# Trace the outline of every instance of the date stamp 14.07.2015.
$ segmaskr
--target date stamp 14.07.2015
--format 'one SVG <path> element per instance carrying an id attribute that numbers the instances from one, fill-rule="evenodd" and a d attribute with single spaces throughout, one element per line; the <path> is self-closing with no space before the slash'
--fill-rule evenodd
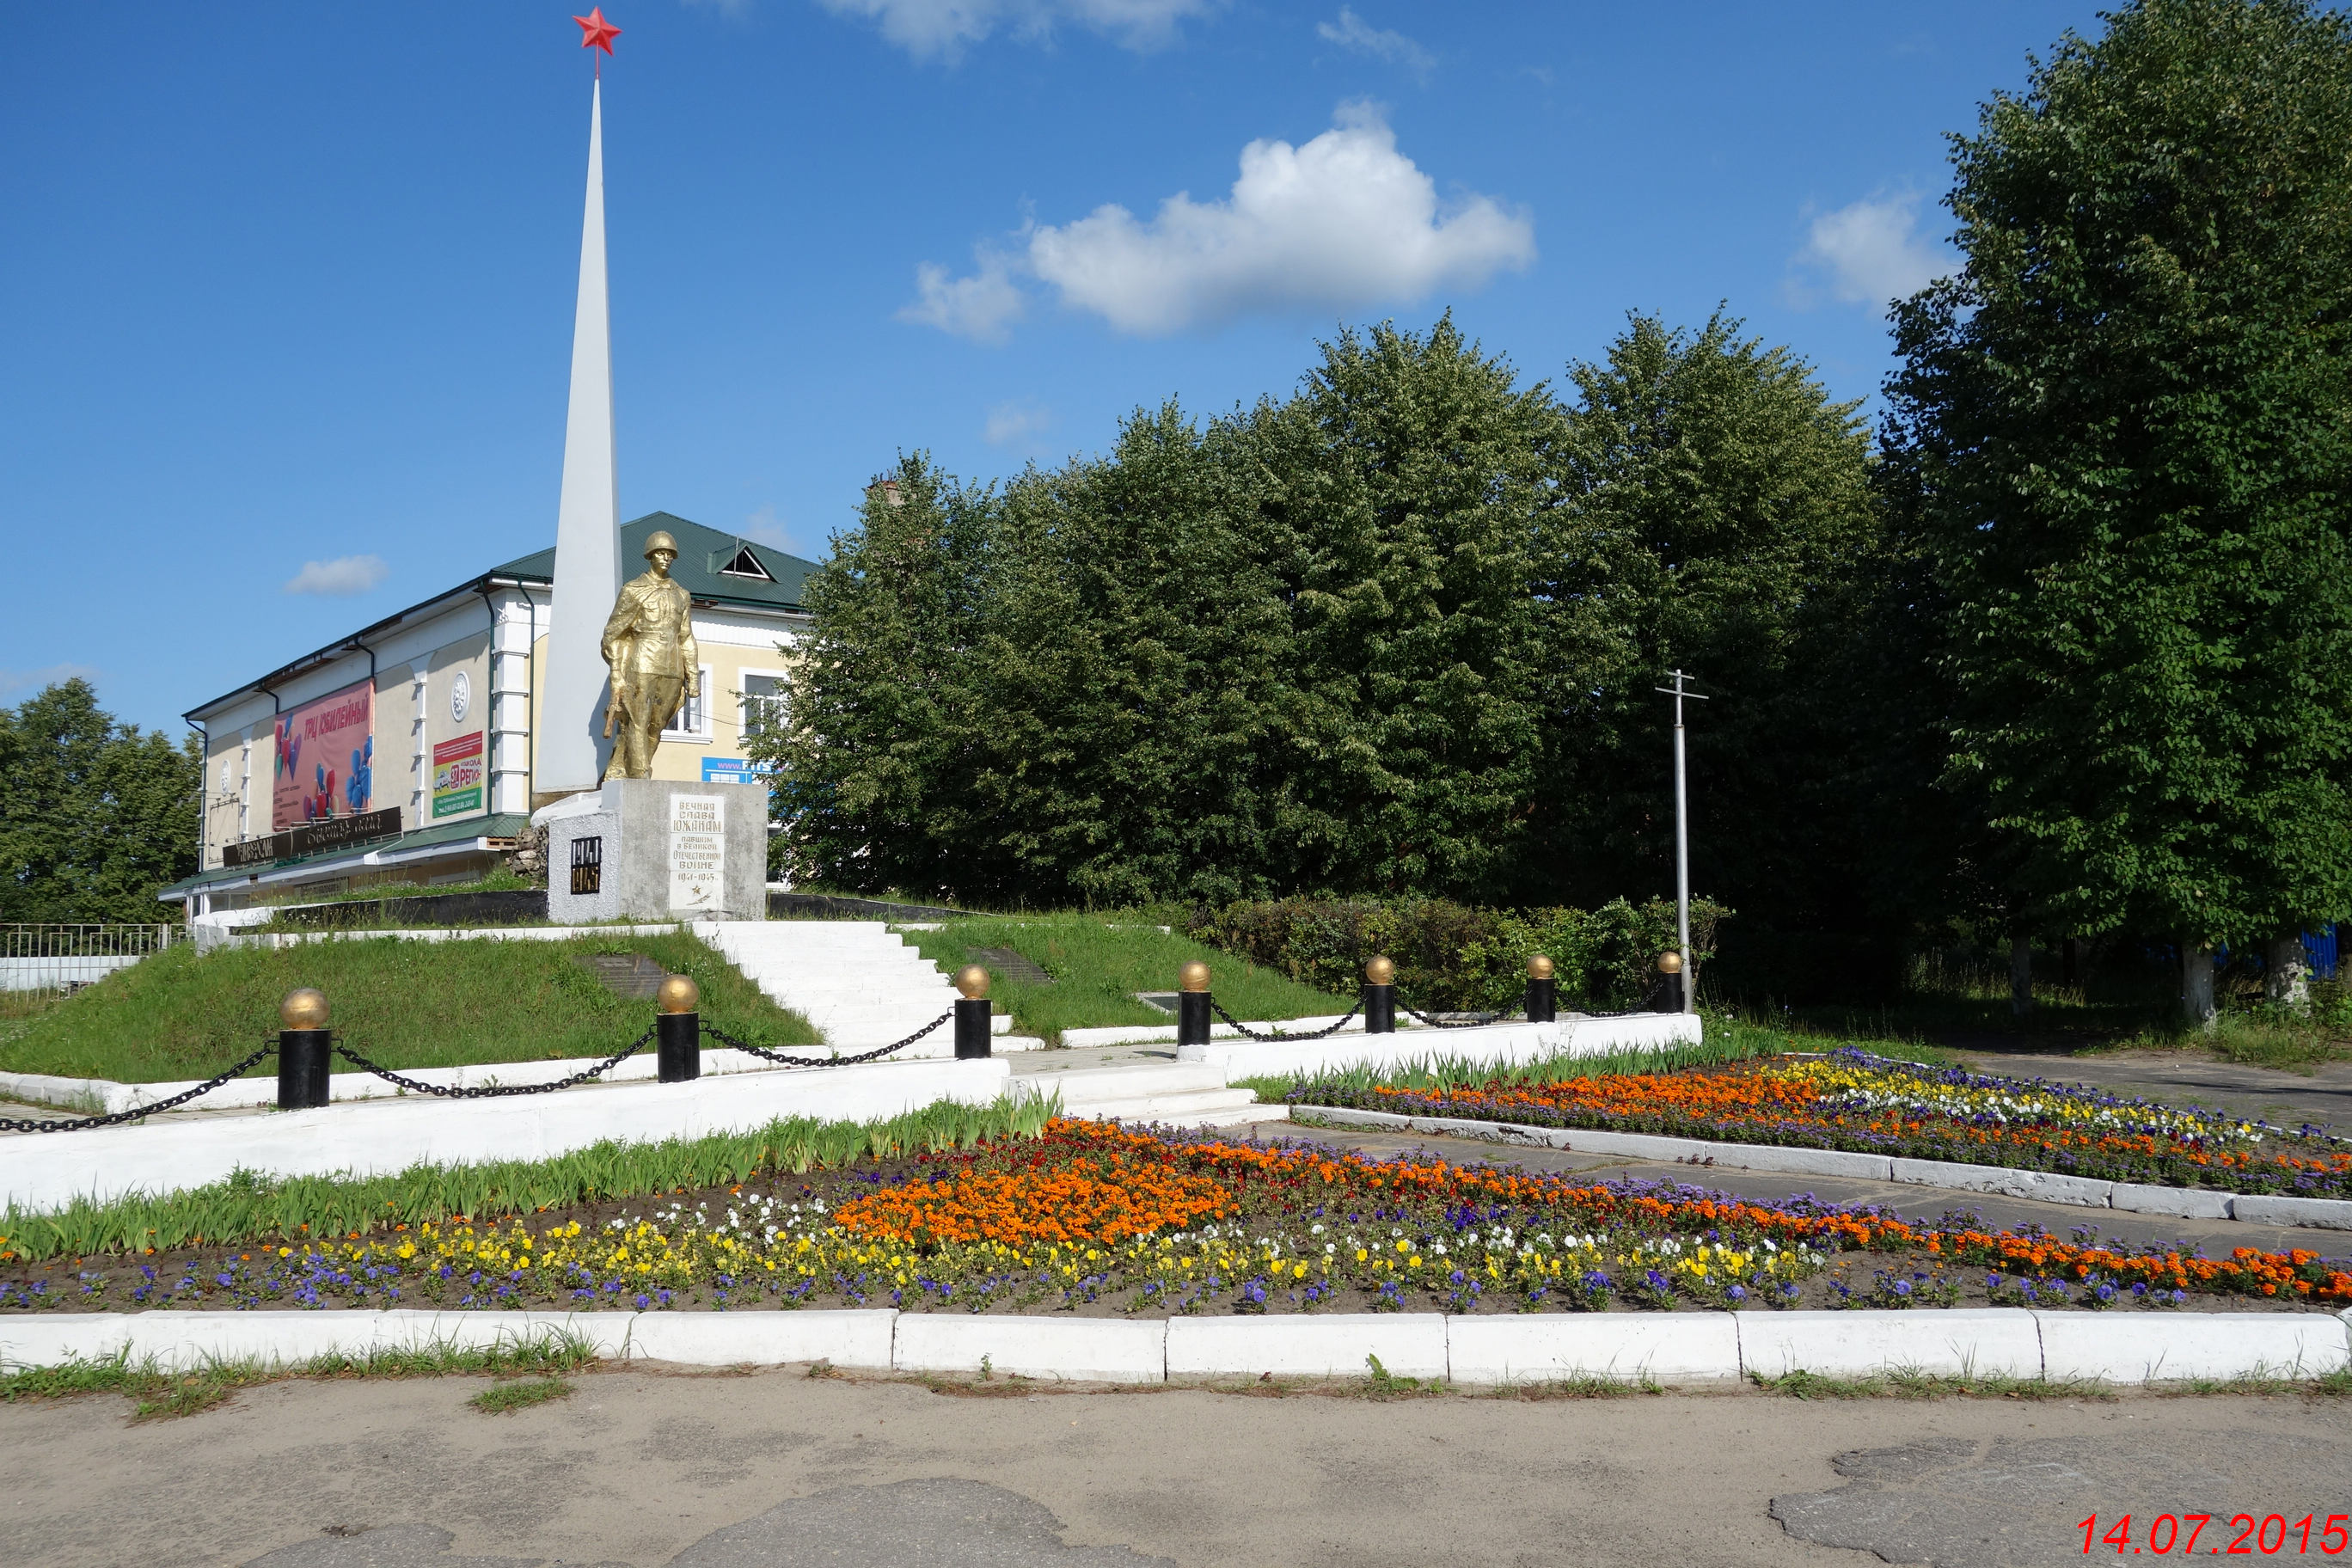
<path id="1" fill-rule="evenodd" d="M 2097 1513 L 2081 1521 L 2085 1555 L 2107 1547 L 2119 1555 L 2339 1556 L 2352 1546 L 2352 1515 L 2311 1513 L 2292 1521 L 2283 1514 L 2222 1516 L 2193 1512 L 2156 1514 L 2141 1527 L 2129 1513 L 2109 1521 L 2103 1531 Z"/>

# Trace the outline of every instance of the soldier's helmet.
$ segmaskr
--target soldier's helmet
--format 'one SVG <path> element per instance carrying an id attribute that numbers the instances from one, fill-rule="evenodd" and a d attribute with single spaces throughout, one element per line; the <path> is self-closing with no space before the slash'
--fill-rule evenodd
<path id="1" fill-rule="evenodd" d="M 680 552 L 673 537 L 665 531 L 656 531 L 647 539 L 643 552 L 644 557 L 650 560 L 656 552 L 666 551 L 675 557 Z"/>

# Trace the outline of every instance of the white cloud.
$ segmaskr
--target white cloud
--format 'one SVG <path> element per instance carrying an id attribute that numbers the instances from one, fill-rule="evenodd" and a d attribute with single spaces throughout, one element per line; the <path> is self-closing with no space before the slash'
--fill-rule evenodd
<path id="1" fill-rule="evenodd" d="M 1333 128 L 1301 146 L 1263 139 L 1242 149 L 1240 175 L 1226 199 L 1201 204 L 1183 192 L 1166 199 L 1149 224 L 1113 204 L 1067 225 L 1032 226 L 1018 268 L 1056 290 L 1063 305 L 1098 314 L 1122 333 L 1162 335 L 1268 310 L 1338 310 L 1414 300 L 1441 287 L 1477 288 L 1499 270 L 1525 268 L 1536 256 L 1531 217 L 1475 193 L 1441 205 L 1433 182 L 1397 149 L 1393 133 L 1374 106 L 1342 105 Z M 918 268 L 919 300 L 900 311 L 900 318 L 1000 342 L 1021 300 L 1013 259 L 983 252 L 979 274 L 953 281 L 935 264 Z"/>
<path id="2" fill-rule="evenodd" d="M 338 558 L 328 562 L 309 561 L 299 574 L 284 584 L 283 593 L 327 596 L 347 596 L 366 593 L 382 584 L 389 574 L 389 566 L 379 555 L 370 554 Z"/>
<path id="3" fill-rule="evenodd" d="M 1001 31 L 1025 41 L 1040 42 L 1050 39 L 1057 25 L 1071 24 L 1107 37 L 1130 50 L 1148 50 L 1172 42 L 1178 22 L 1213 11 L 1220 0 L 818 0 L 835 14 L 875 19 L 885 37 L 918 58 L 956 58 L 967 44 L 978 43 Z"/>
<path id="4" fill-rule="evenodd" d="M 1411 70 L 1418 78 L 1424 79 L 1436 63 L 1434 57 L 1416 41 L 1398 31 L 1374 29 L 1349 6 L 1341 6 L 1337 23 L 1318 22 L 1317 31 L 1323 39 L 1355 52 L 1371 55 Z"/>
<path id="5" fill-rule="evenodd" d="M 898 320 L 938 328 L 981 342 L 1000 343 L 1008 340 L 1010 324 L 1024 312 L 1026 301 L 1012 275 L 1019 260 L 985 245 L 974 247 L 979 271 L 971 277 L 951 279 L 945 266 L 928 262 L 917 266 L 918 298 L 897 311 Z"/>
<path id="6" fill-rule="evenodd" d="M 1051 425 L 1050 412 L 1041 405 L 1004 403 L 989 410 L 983 432 L 984 437 L 990 444 L 1001 447 L 1028 446 Z"/>
<path id="7" fill-rule="evenodd" d="M 22 690 L 41 689 L 76 679 L 95 682 L 100 673 L 96 668 L 76 663 L 62 663 L 27 670 L 0 669 L 0 693 L 12 693 Z"/>
<path id="8" fill-rule="evenodd" d="M 1916 193 L 1889 197 L 1864 199 L 1812 218 L 1807 242 L 1795 259 L 1799 264 L 1826 278 L 1831 293 L 1840 301 L 1881 307 L 1914 293 L 1950 268 L 1948 252 L 1916 234 L 1920 201 Z"/>

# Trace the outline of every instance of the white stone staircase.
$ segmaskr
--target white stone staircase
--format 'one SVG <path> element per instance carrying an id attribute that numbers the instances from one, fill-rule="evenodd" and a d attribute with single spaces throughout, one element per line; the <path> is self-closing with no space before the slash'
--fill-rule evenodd
<path id="1" fill-rule="evenodd" d="M 948 1011 L 957 995 L 948 976 L 878 921 L 772 921 L 703 922 L 696 931 L 775 1002 L 809 1018 L 832 1049 L 851 1055 L 898 1040 Z M 1065 1112 L 1075 1117 L 1184 1126 L 1217 1126 L 1287 1118 L 1287 1107 L 1258 1105 L 1251 1090 L 1226 1087 L 1223 1065 L 1175 1061 L 1172 1047 L 1122 1045 L 1060 1051 L 1024 1050 L 1012 1057 L 1014 1088 L 1060 1091 Z M 908 1060 L 952 1056 L 953 1026 L 944 1026 L 891 1059 Z M 1012 1021 L 1002 1016 L 992 1020 L 1001 1037 Z"/>
<path id="2" fill-rule="evenodd" d="M 801 1013 L 819 1030 L 827 1046 L 846 1055 L 877 1047 L 905 1037 L 950 1010 L 957 997 L 950 978 L 879 921 L 753 921 L 712 922 L 697 927 L 707 941 L 781 1006 Z M 901 1060 L 953 1055 L 953 1025 L 949 1023 L 899 1054 Z M 996 1018 L 1000 1032 L 1011 1020 Z"/>

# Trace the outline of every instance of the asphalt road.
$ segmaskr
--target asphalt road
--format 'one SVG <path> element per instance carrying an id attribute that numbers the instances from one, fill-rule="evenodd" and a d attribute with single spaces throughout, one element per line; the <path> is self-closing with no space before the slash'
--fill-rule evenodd
<path id="1" fill-rule="evenodd" d="M 981 1399 L 901 1382 L 820 1380 L 786 1369 L 752 1374 L 591 1372 L 569 1399 L 497 1416 L 467 1406 L 482 1380 L 290 1382 L 251 1390 L 195 1417 L 136 1425 L 118 1396 L 0 1405 L 0 1552 L 12 1565 L 268 1564 L 268 1568 L 513 1568 L 625 1563 L 634 1568 L 1097 1568 L 1610 1563 L 1756 1565 L 1913 1562 L 1963 1568 L 2082 1562 L 2081 1519 L 2200 1510 L 2217 1516 L 2352 1512 L 2352 1402 L 2305 1396 L 1817 1403 L 1749 1391 L 1535 1402 L 1457 1395 L 1385 1401 L 1290 1391 L 1056 1391 Z"/>

